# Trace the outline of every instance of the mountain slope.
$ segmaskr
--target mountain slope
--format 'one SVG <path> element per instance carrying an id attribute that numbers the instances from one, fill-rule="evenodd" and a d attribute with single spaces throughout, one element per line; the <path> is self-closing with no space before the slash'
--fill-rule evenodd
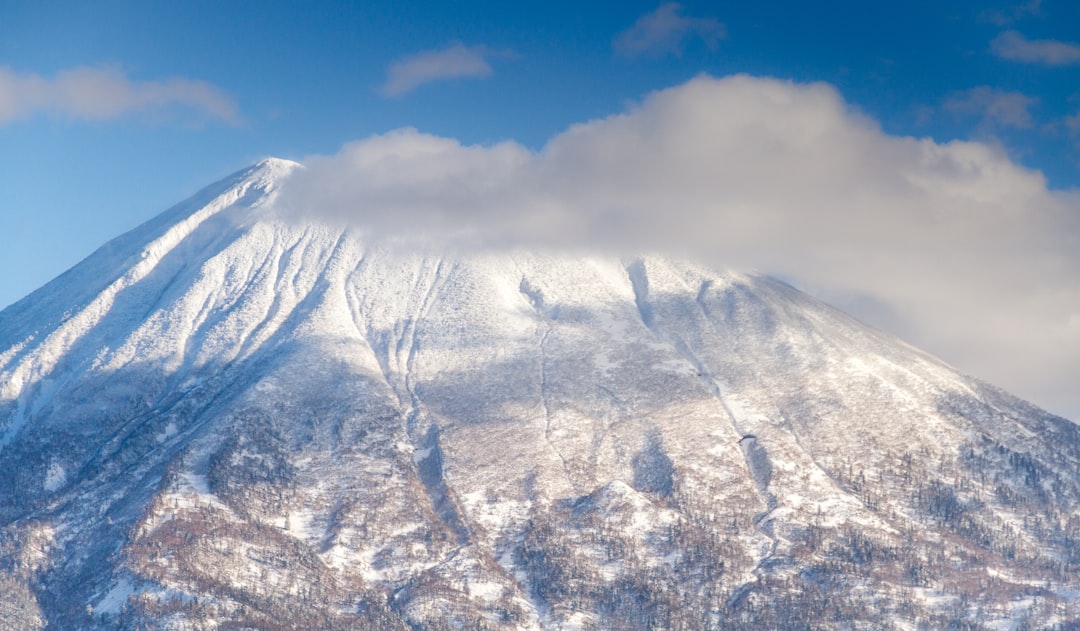
<path id="1" fill-rule="evenodd" d="M 970 625 L 1056 624 L 1080 618 L 1080 432 L 1076 426 L 987 386 L 768 277 L 733 273 L 657 257 L 585 258 L 525 251 L 449 256 L 373 241 L 356 228 L 302 220 L 275 211 L 275 191 L 297 165 L 271 159 L 227 179 L 105 247 L 42 289 L 0 313 L 0 477 L 11 482 L 0 487 L 0 622 L 14 628 L 545 628 L 807 628 Z"/>

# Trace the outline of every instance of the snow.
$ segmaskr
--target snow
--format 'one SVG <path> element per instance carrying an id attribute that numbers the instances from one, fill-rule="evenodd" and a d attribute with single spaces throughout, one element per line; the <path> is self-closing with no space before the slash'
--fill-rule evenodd
<path id="1" fill-rule="evenodd" d="M 502 250 L 458 255 L 403 249 L 344 226 L 307 223 L 275 211 L 274 191 L 294 165 L 270 161 L 191 206 L 172 211 L 125 237 L 75 270 L 76 280 L 49 285 L 24 315 L 41 329 L 21 325 L 0 331 L 0 454 L 16 439 L 96 428 L 105 439 L 64 452 L 50 444 L 31 472 L 46 493 L 60 492 L 98 449 L 141 445 L 130 479 L 117 477 L 87 511 L 133 495 L 137 482 L 168 466 L 179 475 L 157 495 L 159 509 L 141 528 L 207 505 L 236 521 L 257 520 L 308 546 L 331 568 L 374 585 L 400 585 L 423 571 L 451 571 L 457 546 L 426 536 L 442 487 L 451 491 L 448 509 L 468 527 L 469 546 L 485 548 L 519 584 L 469 569 L 468 596 L 488 602 L 527 583 L 511 551 L 532 515 L 589 497 L 614 534 L 634 544 L 652 568 L 674 564 L 678 553 L 654 545 L 685 501 L 716 517 L 733 506 L 762 515 L 737 541 L 756 563 L 788 545 L 785 527 L 858 525 L 886 539 L 910 523 L 906 497 L 873 509 L 835 477 L 841 461 L 855 458 L 869 477 L 905 452 L 936 462 L 956 454 L 975 432 L 941 412 L 947 397 L 982 397 L 980 385 L 921 352 L 883 336 L 762 276 L 717 271 L 686 261 L 653 256 L 632 260 Z M 212 493 L 206 475 L 210 455 L 232 436 L 262 425 L 272 426 L 280 454 L 298 473 L 294 486 L 263 506 L 234 511 Z M 1010 445 L 1039 438 L 1014 413 L 981 420 L 979 431 Z M 436 426 L 444 469 L 436 482 L 410 478 L 435 449 L 426 436 Z M 676 503 L 642 480 L 665 473 L 657 462 L 669 462 L 680 496 Z M 110 612 L 131 595 L 133 582 L 123 578 L 94 607 Z M 931 609 L 948 608 L 952 595 L 924 590 L 918 594 Z M 1001 508 L 995 516 L 1033 546 L 1018 517 Z M 270 464 L 274 459 L 253 447 L 243 452 L 253 463 Z M 613 581 L 625 568 L 597 560 L 604 577 Z M 725 581 L 751 582 L 759 570 L 742 568 Z M 580 612 L 562 621 L 568 630 L 592 622 Z M 599 560 L 602 549 L 582 548 Z"/>
<path id="2" fill-rule="evenodd" d="M 170 421 L 166 426 L 163 431 L 155 436 L 155 438 L 158 443 L 162 443 L 174 436 L 179 432 L 175 422 Z"/>
<path id="3" fill-rule="evenodd" d="M 127 602 L 128 598 L 135 593 L 135 586 L 130 577 L 123 577 L 117 581 L 110 591 L 99 601 L 93 606 L 94 614 L 119 614 L 123 605 Z"/>
<path id="4" fill-rule="evenodd" d="M 307 542 L 316 544 L 326 537 L 326 528 L 318 526 L 318 522 L 322 520 L 322 516 L 317 514 L 308 507 L 294 507 L 289 510 L 285 518 L 285 528 L 291 536 Z"/>
<path id="5" fill-rule="evenodd" d="M 418 464 L 422 462 L 428 458 L 432 451 L 432 448 L 428 447 L 426 448 L 416 449 L 413 454 L 413 459 L 414 463 Z"/>
<path id="6" fill-rule="evenodd" d="M 471 581 L 467 584 L 469 596 L 473 598 L 479 598 L 490 601 L 498 600 L 502 595 L 505 587 L 501 584 L 492 582 L 476 581 Z"/>
<path id="7" fill-rule="evenodd" d="M 67 477 L 66 471 L 61 464 L 57 462 L 50 463 L 43 485 L 45 491 L 50 492 L 54 492 L 61 488 L 66 481 Z"/>
<path id="8" fill-rule="evenodd" d="M 569 616 L 561 628 L 565 631 L 583 631 L 592 618 L 591 616 L 583 612 L 575 612 Z"/>

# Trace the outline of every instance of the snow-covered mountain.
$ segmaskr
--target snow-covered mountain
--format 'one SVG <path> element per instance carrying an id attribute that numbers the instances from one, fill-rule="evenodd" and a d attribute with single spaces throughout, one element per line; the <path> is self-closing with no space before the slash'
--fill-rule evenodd
<path id="1" fill-rule="evenodd" d="M 298 165 L 271 159 L 229 178 L 106 246 L 0 316 L 0 629 L 466 629 L 1009 628 L 1076 624 L 1080 613 L 1080 427 L 998 391 L 773 279 L 661 258 L 594 258 L 520 251 L 444 256 L 370 239 L 356 228 L 306 220 L 275 209 L 276 190 Z"/>

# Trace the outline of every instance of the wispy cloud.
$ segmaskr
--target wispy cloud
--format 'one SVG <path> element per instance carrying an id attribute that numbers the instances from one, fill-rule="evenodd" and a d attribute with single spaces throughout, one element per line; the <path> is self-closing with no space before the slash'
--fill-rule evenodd
<path id="1" fill-rule="evenodd" d="M 1065 121 L 1066 128 L 1073 134 L 1080 136 L 1080 112 L 1066 118 Z"/>
<path id="2" fill-rule="evenodd" d="M 158 112 L 179 108 L 191 111 L 199 116 L 235 124 L 239 122 L 238 110 L 234 101 L 222 90 L 204 81 L 176 77 L 158 81 L 138 81 L 130 79 L 117 67 L 79 67 L 62 71 L 50 78 L 32 74 L 21 74 L 8 67 L 0 66 L 0 125 L 41 114 L 84 120 L 110 120 L 137 113 Z"/>
<path id="3" fill-rule="evenodd" d="M 1016 5 L 1001 9 L 989 9 L 981 13 L 980 17 L 985 20 L 1001 26 L 1006 26 L 1018 20 L 1028 17 L 1035 17 L 1043 15 L 1041 7 L 1042 0 L 1029 0 L 1029 1 Z"/>
<path id="4" fill-rule="evenodd" d="M 716 47 L 717 43 L 728 35 L 724 24 L 712 17 L 703 17 L 697 18 L 681 15 L 682 7 L 676 3 L 665 3 L 651 13 L 643 15 L 627 30 L 619 34 L 614 41 L 614 49 L 617 54 L 627 57 L 634 57 L 647 54 L 659 55 L 664 54 L 681 54 L 685 42 L 690 38 L 698 38 L 711 49 Z"/>
<path id="5" fill-rule="evenodd" d="M 1073 43 L 1050 39 L 1038 40 L 1030 40 L 1020 33 L 1014 30 L 1010 30 L 1002 33 L 991 41 L 991 49 L 993 53 L 1004 59 L 1026 63 L 1060 66 L 1080 64 L 1080 45 Z"/>
<path id="6" fill-rule="evenodd" d="M 494 73 L 489 60 L 493 52 L 482 46 L 466 46 L 459 43 L 444 49 L 424 51 L 397 60 L 388 67 L 386 80 L 379 90 L 382 95 L 390 97 L 400 96 L 413 90 L 426 83 L 444 80 L 468 78 L 486 78 Z"/>
<path id="7" fill-rule="evenodd" d="M 998 146 L 975 142 L 947 142 L 888 135 L 878 123 L 853 110 L 831 86 L 738 76 L 718 80 L 706 77 L 651 95 L 631 111 L 572 126 L 536 152 L 513 142 L 477 147 L 407 129 L 348 144 L 335 156 L 312 157 L 283 191 L 280 201 L 287 209 L 319 209 L 353 218 L 374 233 L 406 238 L 459 236 L 455 243 L 562 247 L 615 252 L 663 251 L 695 253 L 721 264 L 783 273 L 806 286 L 828 291 L 845 308 L 949 359 L 963 368 L 1058 409 L 1080 410 L 1080 316 L 1080 192 L 1050 192 L 1042 175 L 1014 164 Z"/>
<path id="8" fill-rule="evenodd" d="M 1070 116 L 1065 117 L 1064 121 L 1064 125 L 1074 144 L 1078 148 L 1080 148 L 1080 110 L 1078 112 Z M 1080 163 L 1076 163 L 1078 167 L 1080 167 Z"/>
<path id="9" fill-rule="evenodd" d="M 1038 100 L 1018 92 L 1007 91 L 987 86 L 979 86 L 970 89 L 954 93 L 943 102 L 942 107 L 945 111 L 958 115 L 980 117 L 982 125 L 997 128 L 1011 127 L 1025 129 L 1031 128 L 1034 123 L 1030 109 L 1037 104 Z"/>

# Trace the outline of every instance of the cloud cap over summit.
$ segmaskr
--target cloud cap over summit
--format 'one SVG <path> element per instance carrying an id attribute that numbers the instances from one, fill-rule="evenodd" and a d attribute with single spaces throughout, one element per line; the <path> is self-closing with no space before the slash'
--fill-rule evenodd
<path id="1" fill-rule="evenodd" d="M 720 79 L 704 75 L 679 86 L 653 93 L 624 113 L 574 125 L 535 151 L 513 141 L 473 146 L 406 128 L 347 144 L 334 156 L 313 156 L 282 192 L 281 206 L 351 217 L 379 233 L 426 238 L 452 233 L 456 241 L 482 245 L 691 252 L 721 263 L 778 273 L 828 296 L 840 306 L 940 354 L 964 368 L 1075 417 L 1080 400 L 1046 398 L 1080 376 L 1080 225 L 1080 194 L 1049 190 L 1042 175 L 1015 165 L 999 147 L 976 142 L 948 142 L 888 135 L 875 121 L 850 107 L 832 86 L 737 75 Z"/>

